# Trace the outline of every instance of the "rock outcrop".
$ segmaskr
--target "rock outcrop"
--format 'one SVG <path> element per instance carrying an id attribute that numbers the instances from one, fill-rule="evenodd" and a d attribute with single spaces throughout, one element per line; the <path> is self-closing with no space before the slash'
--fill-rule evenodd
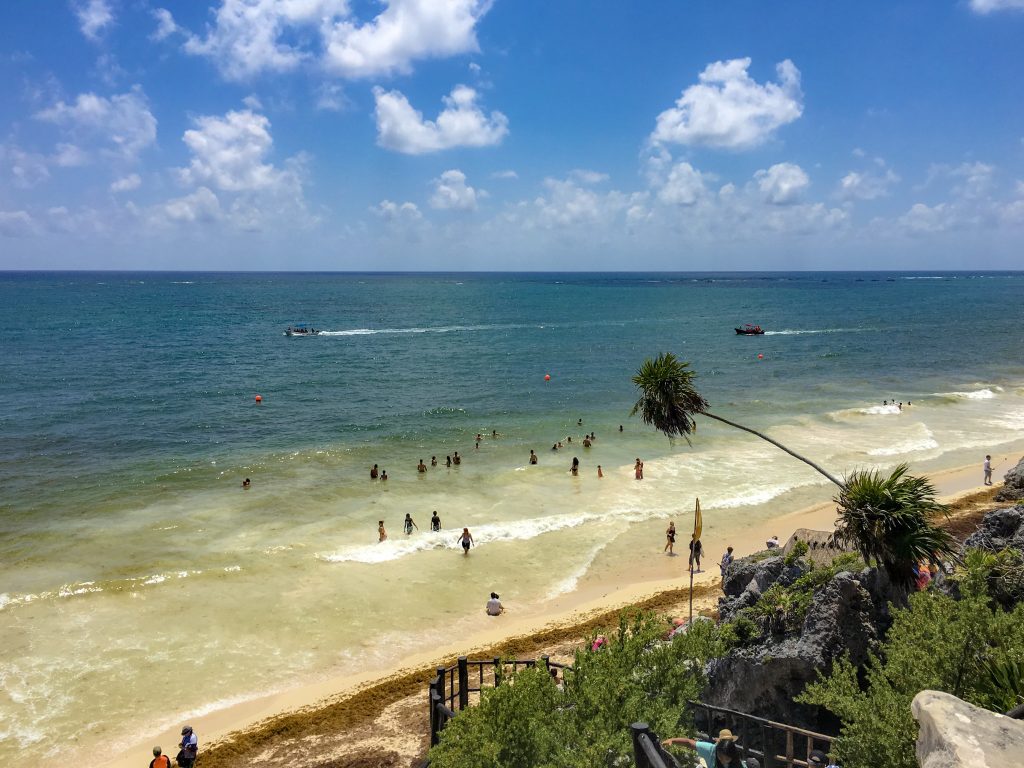
<path id="1" fill-rule="evenodd" d="M 1005 474 L 1003 487 L 998 492 L 994 498 L 998 501 L 1016 501 L 1024 498 L 1024 458 L 1022 458 L 1015 467 Z"/>
<path id="2" fill-rule="evenodd" d="M 719 615 L 722 621 L 731 620 L 739 610 L 754 605 L 766 589 L 773 584 L 788 586 L 806 572 L 807 567 L 799 562 L 788 566 L 780 555 L 757 561 L 747 558 L 734 561 L 727 569 L 723 577 L 723 590 L 725 597 L 719 599 Z"/>
<path id="3" fill-rule="evenodd" d="M 1024 551 L 1024 505 L 1019 505 L 1014 507 L 994 510 L 986 514 L 975 532 L 964 541 L 964 549 L 973 548 L 979 548 L 991 551 L 997 551 L 1008 548 Z"/>
<path id="4" fill-rule="evenodd" d="M 947 693 L 925 690 L 916 695 L 910 707 L 920 726 L 916 750 L 920 768 L 1024 768 L 1024 723 L 971 705 Z"/>

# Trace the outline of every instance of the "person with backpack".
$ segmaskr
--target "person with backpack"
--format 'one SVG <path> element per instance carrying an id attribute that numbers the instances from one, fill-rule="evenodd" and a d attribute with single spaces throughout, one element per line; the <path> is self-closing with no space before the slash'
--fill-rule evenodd
<path id="1" fill-rule="evenodd" d="M 191 726 L 187 725 L 182 730 L 182 739 L 179 744 L 180 750 L 176 758 L 179 768 L 193 768 L 197 757 L 198 749 L 198 744 L 197 737 Z"/>

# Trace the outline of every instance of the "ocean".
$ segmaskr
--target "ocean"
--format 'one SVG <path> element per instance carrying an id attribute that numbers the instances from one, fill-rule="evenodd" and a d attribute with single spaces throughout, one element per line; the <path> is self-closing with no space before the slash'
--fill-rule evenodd
<path id="1" fill-rule="evenodd" d="M 830 499 L 834 489 L 811 469 L 745 433 L 702 419 L 691 444 L 670 441 L 628 415 L 636 396 L 630 378 L 645 358 L 667 350 L 690 362 L 713 412 L 765 432 L 837 474 L 907 461 L 916 474 L 977 463 L 990 451 L 1024 448 L 1024 273 L 318 274 L 102 273 L 0 273 L 0 763 L 47 765 L 72 748 L 102 745 L 106 754 L 169 726 L 268 692 L 387 664 L 479 627 L 488 592 L 497 590 L 511 610 L 536 609 L 585 584 L 661 558 L 666 520 L 688 513 L 699 495 L 707 529 L 725 536 L 730 529 Z M 286 338 L 284 328 L 303 321 L 323 331 L 309 338 Z M 477 545 L 465 558 L 456 540 L 466 525 Z M 760 323 L 766 335 L 740 338 L 733 327 Z M 369 480 L 373 463 L 388 471 L 388 482 Z M 419 524 L 411 536 L 401 532 L 406 512 Z M 636 457 L 645 460 L 645 480 L 632 477 Z M 463 464 L 447 469 L 444 458 L 457 450 Z M 574 455 L 582 465 L 578 478 L 567 473 Z M 436 509 L 444 530 L 428 531 Z M 390 539 L 377 543 L 380 519 Z"/>

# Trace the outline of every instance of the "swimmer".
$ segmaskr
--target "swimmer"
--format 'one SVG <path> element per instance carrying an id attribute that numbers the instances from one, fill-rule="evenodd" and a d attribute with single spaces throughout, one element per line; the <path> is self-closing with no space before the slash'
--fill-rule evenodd
<path id="1" fill-rule="evenodd" d="M 567 436 L 566 440 L 568 444 L 572 442 L 571 436 Z"/>
<path id="2" fill-rule="evenodd" d="M 577 422 L 578 426 L 582 426 L 583 425 L 583 421 L 581 417 Z"/>
<path id="3" fill-rule="evenodd" d="M 498 438 L 499 436 L 499 432 L 498 434 L 496 430 L 492 430 L 492 438 Z"/>
<path id="4" fill-rule="evenodd" d="M 462 460 L 458 452 L 456 450 L 454 453 L 453 460 L 453 464 L 457 466 L 461 464 L 461 460 Z"/>
<path id="5" fill-rule="evenodd" d="M 431 518 L 431 531 L 435 532 L 440 531 L 441 527 L 441 523 L 440 519 L 436 510 L 435 510 Z"/>
<path id="6" fill-rule="evenodd" d="M 370 479 L 378 479 L 379 476 L 378 465 L 374 464 L 370 471 Z"/>
<path id="7" fill-rule="evenodd" d="M 404 524 L 404 530 L 407 535 L 411 535 L 414 528 L 418 531 L 418 527 L 412 519 L 410 513 L 406 513 Z"/>
<path id="8" fill-rule="evenodd" d="M 427 468 L 425 464 L 421 458 L 418 465 L 417 464 L 417 469 L 418 473 L 425 473 L 427 469 Z"/>
<path id="9" fill-rule="evenodd" d="M 599 478 L 603 478 L 603 473 L 601 465 L 597 465 L 597 477 Z"/>
<path id="10" fill-rule="evenodd" d="M 529 464 L 534 465 L 538 464 L 538 458 L 533 449 L 530 450 Z"/>
<path id="11" fill-rule="evenodd" d="M 245 489 L 249 489 L 251 485 L 251 481 L 250 478 L 245 478 L 242 483 L 242 488 Z"/>
<path id="12" fill-rule="evenodd" d="M 596 436 L 594 432 L 592 431 L 590 434 L 590 439 L 591 441 L 595 441 L 596 440 Z"/>
<path id="13" fill-rule="evenodd" d="M 388 478 L 386 471 L 387 470 L 383 470 L 381 471 L 380 480 L 385 482 Z"/>
<path id="14" fill-rule="evenodd" d="M 558 444 L 553 444 L 552 448 L 550 449 L 553 451 L 557 451 L 559 447 Z"/>
<path id="15" fill-rule="evenodd" d="M 639 480 L 643 479 L 642 467 L 642 463 L 640 459 L 636 458 L 634 467 L 635 473 L 635 479 Z"/>
<path id="16" fill-rule="evenodd" d="M 384 525 L 384 521 L 380 519 L 378 526 L 379 543 L 385 541 L 388 537 Z"/>
<path id="17" fill-rule="evenodd" d="M 592 444 L 590 439 L 589 436 L 585 436 L 583 440 L 583 447 L 586 448 L 590 448 Z"/>
<path id="18" fill-rule="evenodd" d="M 431 467 L 436 467 L 438 462 L 436 456 L 432 456 L 431 463 Z"/>
<path id="19" fill-rule="evenodd" d="M 618 430 L 620 433 L 623 432 L 623 427 L 620 423 Z"/>
<path id="20" fill-rule="evenodd" d="M 560 441 L 558 441 L 557 446 L 559 449 L 563 447 L 563 443 Z"/>
<path id="21" fill-rule="evenodd" d="M 464 527 L 459 539 L 465 555 L 468 555 L 471 546 L 476 546 L 473 538 L 468 529 Z"/>
<path id="22" fill-rule="evenodd" d="M 579 462 L 578 458 L 574 457 L 572 463 L 570 471 L 573 476 L 577 476 L 579 471 Z"/>
<path id="23" fill-rule="evenodd" d="M 451 468 L 452 464 L 452 459 L 450 455 L 446 456 L 446 466 L 447 468 Z"/>

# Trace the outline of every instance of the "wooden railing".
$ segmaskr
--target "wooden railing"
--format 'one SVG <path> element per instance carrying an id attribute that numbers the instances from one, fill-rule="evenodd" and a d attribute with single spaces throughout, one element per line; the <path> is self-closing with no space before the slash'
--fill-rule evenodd
<path id="1" fill-rule="evenodd" d="M 491 687 L 498 687 L 509 672 L 513 674 L 521 668 L 533 668 L 539 663 L 547 670 L 557 669 L 563 672 L 574 670 L 571 666 L 552 661 L 546 654 L 539 659 L 519 660 L 504 660 L 499 657 L 487 660 L 470 660 L 466 657 L 459 657 L 456 664 L 449 667 L 437 667 L 436 675 L 429 684 L 430 744 L 434 747 L 439 741 L 440 733 L 457 712 L 471 705 L 470 694 L 481 694 L 488 682 Z"/>
<path id="2" fill-rule="evenodd" d="M 809 759 L 812 750 L 818 749 L 829 752 L 833 737 L 740 712 L 691 700 L 689 704 L 693 713 L 699 739 L 710 741 L 716 738 L 720 729 L 727 728 L 737 737 L 736 745 L 744 759 L 749 756 L 757 757 L 763 768 L 794 768 L 810 768 Z"/>

